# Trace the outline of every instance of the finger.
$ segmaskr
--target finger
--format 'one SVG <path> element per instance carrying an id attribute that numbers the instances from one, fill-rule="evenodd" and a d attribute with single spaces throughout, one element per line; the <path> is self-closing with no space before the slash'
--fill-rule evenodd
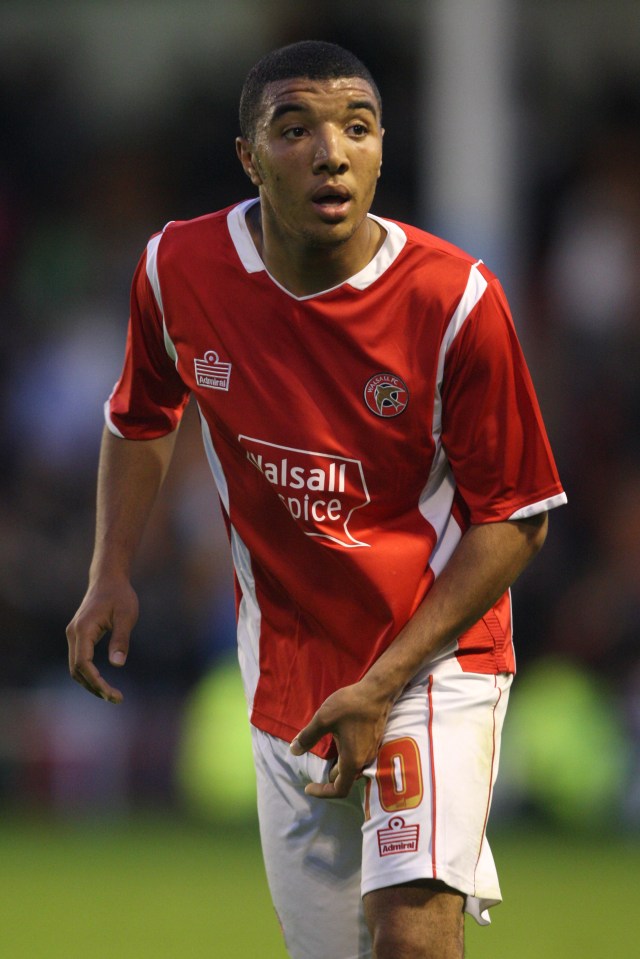
<path id="1" fill-rule="evenodd" d="M 123 697 L 121 692 L 106 682 L 93 662 L 94 647 L 104 633 L 103 629 L 97 628 L 92 631 L 92 636 L 80 638 L 77 632 L 70 628 L 67 632 L 69 643 L 69 665 L 72 678 L 90 692 L 100 698 L 113 703 L 118 703 L 122 701 Z"/>
<path id="2" fill-rule="evenodd" d="M 337 781 L 339 774 L 337 767 L 331 770 L 329 778 L 329 783 L 333 784 Z M 359 771 L 353 776 L 352 783 L 359 779 L 363 778 L 363 771 Z"/>
<path id="3" fill-rule="evenodd" d="M 332 768 L 329 774 L 329 782 L 334 784 L 339 774 L 339 769 L 336 763 Z M 364 766 L 363 769 L 358 771 L 355 776 L 353 780 L 357 780 L 363 777 L 364 773 L 363 772 Z"/>
<path id="4" fill-rule="evenodd" d="M 107 683 L 93 663 L 89 661 L 77 662 L 72 671 L 72 677 L 86 689 L 98 697 L 115 704 L 122 702 L 123 698 L 121 691 Z"/>
<path id="5" fill-rule="evenodd" d="M 97 695 L 96 691 L 92 688 L 82 676 L 78 676 L 77 678 L 75 677 L 77 683 L 90 693 L 94 695 Z"/>
<path id="6" fill-rule="evenodd" d="M 293 754 L 297 756 L 301 756 L 307 752 L 329 731 L 319 720 L 316 713 L 308 725 L 296 735 L 290 745 L 290 749 Z"/>
<path id="7" fill-rule="evenodd" d="M 75 619 L 66 627 L 66 635 L 68 646 L 68 660 L 70 673 L 73 674 L 73 669 L 76 659 L 76 634 Z"/>
<path id="8" fill-rule="evenodd" d="M 356 766 L 339 758 L 337 762 L 330 771 L 328 783 L 309 783 L 305 788 L 305 794 L 319 798 L 345 798 L 349 793 L 355 781 L 359 775 L 359 771 Z"/>
<path id="9" fill-rule="evenodd" d="M 355 780 L 357 778 L 355 773 L 349 774 L 338 772 L 335 780 L 324 783 L 308 783 L 304 790 L 307 795 L 317 798 L 329 799 L 338 798 L 346 798 L 349 794 Z"/>
<path id="10" fill-rule="evenodd" d="M 306 785 L 304 790 L 305 794 L 314 798 L 326 799 L 337 798 L 343 798 L 336 795 L 334 783 L 310 783 Z"/>
<path id="11" fill-rule="evenodd" d="M 82 686 L 85 690 L 97 698 L 104 700 L 106 699 L 106 695 L 91 686 L 87 681 L 82 678 L 77 679 L 78 684 Z"/>

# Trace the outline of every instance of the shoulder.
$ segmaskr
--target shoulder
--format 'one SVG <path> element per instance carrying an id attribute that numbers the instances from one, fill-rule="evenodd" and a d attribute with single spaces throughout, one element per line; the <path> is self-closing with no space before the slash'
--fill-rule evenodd
<path id="1" fill-rule="evenodd" d="M 170 220 L 160 232 L 154 234 L 148 241 L 144 258 L 146 275 L 154 292 L 157 302 L 162 308 L 167 297 L 180 294 L 185 285 L 196 286 L 208 281 L 215 271 L 217 277 L 234 257 L 233 248 L 228 225 L 228 216 L 235 206 L 187 220 Z"/>
<path id="2" fill-rule="evenodd" d="M 152 236 L 147 246 L 147 256 L 154 255 L 164 267 L 182 265 L 186 268 L 190 264 L 194 265 L 205 260 L 211 264 L 212 257 L 221 262 L 233 254 L 234 248 L 230 231 L 230 214 L 245 204 L 237 203 L 221 210 L 209 213 L 187 220 L 170 220 L 162 230 Z"/>
<path id="3" fill-rule="evenodd" d="M 407 279 L 415 289 L 420 289 L 430 298 L 440 300 L 445 310 L 451 308 L 465 293 L 469 285 L 481 285 L 485 287 L 497 279 L 495 275 L 478 256 L 469 253 L 445 239 L 415 226 L 388 218 L 378 218 L 382 224 L 389 223 L 404 234 L 406 238 L 402 256 L 399 260 Z"/>
<path id="4" fill-rule="evenodd" d="M 407 236 L 409 243 L 416 249 L 426 254 L 457 262 L 469 264 L 476 262 L 478 258 L 467 252 L 445 239 L 414 225 L 396 221 L 391 221 L 397 223 Z"/>
<path id="5" fill-rule="evenodd" d="M 159 233 L 155 234 L 155 239 L 165 251 L 171 248 L 183 248 L 187 249 L 200 243 L 228 239 L 229 235 L 227 224 L 228 215 L 236 204 L 222 210 L 206 214 L 187 220 L 170 220 Z"/>

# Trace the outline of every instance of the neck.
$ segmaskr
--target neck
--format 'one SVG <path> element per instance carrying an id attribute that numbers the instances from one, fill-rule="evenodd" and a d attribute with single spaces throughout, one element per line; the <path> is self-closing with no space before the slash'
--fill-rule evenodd
<path id="1" fill-rule="evenodd" d="M 294 296 L 308 296 L 338 286 L 364 268 L 373 258 L 383 244 L 386 233 L 376 221 L 367 216 L 348 240 L 338 244 L 301 243 L 299 239 L 289 240 L 282 235 L 269 216 L 265 216 L 259 203 L 248 209 L 246 219 L 250 233 L 261 258 L 271 276 Z"/>

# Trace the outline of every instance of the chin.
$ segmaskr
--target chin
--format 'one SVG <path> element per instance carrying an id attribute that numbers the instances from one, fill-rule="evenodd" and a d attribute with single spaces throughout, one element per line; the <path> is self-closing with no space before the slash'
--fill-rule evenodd
<path id="1" fill-rule="evenodd" d="M 303 235 L 306 241 L 312 245 L 322 248 L 329 248 L 342 245 L 349 241 L 356 233 L 360 225 L 346 220 L 338 223 L 323 223 L 316 227 L 303 231 Z"/>

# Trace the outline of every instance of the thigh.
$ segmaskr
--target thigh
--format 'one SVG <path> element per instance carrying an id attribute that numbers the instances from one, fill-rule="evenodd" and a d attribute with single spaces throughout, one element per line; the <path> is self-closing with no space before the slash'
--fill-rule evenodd
<path id="1" fill-rule="evenodd" d="M 463 673 L 456 661 L 445 661 L 408 688 L 393 709 L 377 761 L 364 771 L 368 782 L 366 793 L 363 857 L 362 893 L 422 879 L 439 881 L 465 895 L 465 908 L 480 922 L 489 922 L 487 909 L 501 900 L 499 882 L 485 832 L 498 765 L 500 735 L 512 677 Z"/>
<path id="2" fill-rule="evenodd" d="M 288 744 L 253 728 L 254 754 L 257 777 L 259 823 L 264 860 L 270 891 L 290 956 L 295 959 L 366 959 L 371 955 L 370 939 L 364 918 L 360 892 L 362 836 L 362 789 L 352 791 L 352 796 L 345 800 L 327 801 L 305 796 L 303 787 L 310 781 L 320 781 L 328 776 L 331 765 L 310 754 L 295 758 L 289 751 Z"/>
<path id="3" fill-rule="evenodd" d="M 387 887 L 370 892 L 364 897 L 365 915 L 372 937 L 375 959 L 398 959 L 405 956 L 414 959 L 462 959 L 464 952 L 464 896 L 438 882 L 419 880 L 406 885 Z"/>

